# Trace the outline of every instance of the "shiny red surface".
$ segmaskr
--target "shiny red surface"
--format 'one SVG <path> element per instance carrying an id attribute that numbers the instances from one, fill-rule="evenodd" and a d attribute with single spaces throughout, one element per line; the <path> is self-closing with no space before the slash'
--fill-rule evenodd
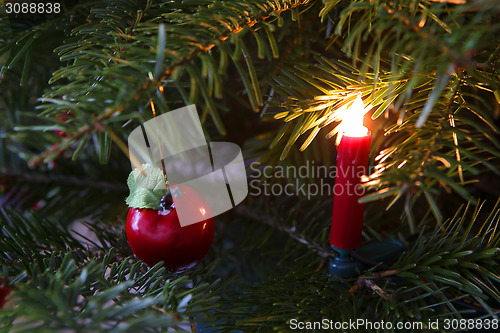
<path id="1" fill-rule="evenodd" d="M 369 134 L 361 137 L 353 137 L 343 136 L 337 150 L 337 166 L 335 183 L 331 231 L 330 236 L 330 244 L 335 247 L 341 249 L 353 249 L 361 246 L 364 205 L 357 202 L 363 194 L 361 190 L 355 191 L 361 181 L 361 175 L 367 175 L 368 171 L 367 167 L 371 140 L 371 135 Z"/>
<path id="2" fill-rule="evenodd" d="M 152 266 L 161 261 L 165 261 L 165 266 L 170 269 L 179 271 L 192 267 L 206 255 L 210 248 L 213 241 L 214 233 L 214 219 L 210 218 L 204 221 L 183 227 L 180 226 L 179 220 L 175 208 L 169 212 L 158 211 L 150 209 L 142 209 L 130 208 L 127 215 L 126 228 L 127 240 L 135 255 L 149 266 Z M 203 199 L 195 197 L 193 204 L 193 209 L 204 209 L 209 212 L 210 208 Z"/>

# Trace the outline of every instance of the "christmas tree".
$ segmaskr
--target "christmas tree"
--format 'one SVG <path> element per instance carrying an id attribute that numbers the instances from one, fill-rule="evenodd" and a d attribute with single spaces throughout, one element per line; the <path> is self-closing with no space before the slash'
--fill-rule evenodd
<path id="1" fill-rule="evenodd" d="M 498 331 L 500 306 L 500 204 L 499 195 L 500 37 L 500 7 L 497 0 L 109 0 L 105 1 L 2 1 L 0 15 L 0 226 L 0 327 L 3 332 L 187 332 L 347 331 Z M 207 141 L 234 142 L 241 147 L 247 175 L 248 195 L 237 207 L 214 217 L 214 239 L 208 254 L 194 267 L 180 271 L 161 260 L 140 260 L 126 230 L 128 179 L 132 170 L 128 142 L 130 133 L 148 121 L 194 103 Z M 362 245 L 390 238 L 405 246 L 392 261 L 370 261 L 355 250 L 335 251 L 329 244 L 335 190 L 337 150 L 343 131 L 341 123 L 359 96 L 366 111 L 363 124 L 372 132 L 368 172 L 360 177 L 365 192 L 358 201 L 364 204 Z M 349 277 L 329 273 L 328 262 L 342 254 L 366 264 Z M 165 188 L 151 196 L 173 212 Z M 185 253 L 177 248 L 174 259 L 182 260 Z"/>

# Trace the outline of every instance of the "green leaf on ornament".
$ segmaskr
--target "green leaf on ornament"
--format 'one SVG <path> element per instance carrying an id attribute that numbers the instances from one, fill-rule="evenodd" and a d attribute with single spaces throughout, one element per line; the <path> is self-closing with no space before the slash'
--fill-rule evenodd
<path id="1" fill-rule="evenodd" d="M 147 164 L 142 164 L 142 171 L 137 168 L 132 171 L 129 175 L 127 182 L 130 192 L 129 196 L 126 198 L 126 202 L 129 207 L 140 208 L 159 209 L 162 197 L 164 196 L 168 189 L 168 185 L 161 169 Z"/>

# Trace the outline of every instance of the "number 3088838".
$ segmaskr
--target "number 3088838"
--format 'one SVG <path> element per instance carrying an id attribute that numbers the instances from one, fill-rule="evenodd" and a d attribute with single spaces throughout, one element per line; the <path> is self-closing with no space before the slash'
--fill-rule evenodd
<path id="1" fill-rule="evenodd" d="M 56 14 L 60 13 L 61 9 L 61 3 L 53 3 L 49 2 L 45 3 L 17 3 L 5 2 L 6 14 L 20 14 L 18 13 L 25 14 L 50 14 L 54 13 Z"/>

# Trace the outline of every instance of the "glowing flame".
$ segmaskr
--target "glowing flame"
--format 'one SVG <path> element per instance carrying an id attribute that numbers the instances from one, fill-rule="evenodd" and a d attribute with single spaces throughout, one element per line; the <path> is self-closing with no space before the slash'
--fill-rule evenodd
<path id="1" fill-rule="evenodd" d="M 206 210 L 204 208 L 200 208 L 200 210 L 199 210 L 203 216 L 204 215 L 206 214 Z"/>
<path id="2" fill-rule="evenodd" d="M 346 111 L 341 124 L 342 128 L 343 135 L 351 137 L 360 137 L 368 135 L 368 130 L 363 124 L 363 118 L 366 111 L 360 95 L 359 93 L 357 97 L 352 104 Z"/>
<path id="3" fill-rule="evenodd" d="M 204 223 L 203 227 L 203 231 L 206 227 L 207 223 Z"/>

